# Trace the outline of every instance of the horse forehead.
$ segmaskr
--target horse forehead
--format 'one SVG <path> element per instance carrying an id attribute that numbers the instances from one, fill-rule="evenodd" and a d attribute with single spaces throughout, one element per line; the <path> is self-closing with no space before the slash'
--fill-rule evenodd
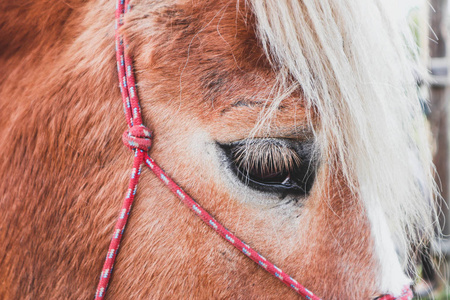
<path id="1" fill-rule="evenodd" d="M 210 89 L 209 96 L 214 97 L 214 92 L 220 92 L 231 80 L 235 81 L 240 80 L 266 81 L 273 76 L 272 69 L 256 36 L 255 29 L 255 21 L 248 7 L 243 4 L 244 1 L 214 1 L 198 1 L 184 4 L 176 4 L 154 8 L 150 11 L 145 6 L 139 7 L 132 12 L 135 16 L 126 29 L 128 35 L 132 35 L 136 37 L 133 42 L 138 61 L 144 61 L 148 64 L 164 70 L 164 74 L 170 74 L 175 78 L 190 80 L 194 76 L 203 89 Z"/>
<path id="2" fill-rule="evenodd" d="M 148 64 L 143 53 L 150 53 L 150 64 L 154 66 L 151 71 L 143 75 L 141 82 L 145 81 L 148 73 L 149 86 L 154 86 L 155 82 L 172 82 L 171 89 L 164 87 L 164 92 L 161 96 L 148 98 L 168 99 L 167 92 L 172 94 L 171 101 L 177 102 L 176 111 L 182 106 L 190 114 L 198 115 L 201 120 L 213 125 L 229 127 L 245 126 L 247 132 L 279 97 L 277 91 L 281 90 L 277 85 L 277 76 L 257 39 L 254 18 L 242 1 L 204 1 L 200 3 L 176 4 L 159 9 L 159 17 L 155 20 L 160 23 L 158 32 L 151 42 L 145 44 L 153 49 L 150 51 L 146 48 L 137 49 L 138 61 L 145 61 L 144 70 Z M 276 106 L 275 117 L 284 132 L 291 131 L 295 125 L 304 127 L 306 120 L 306 111 L 300 90 L 295 90 L 289 95 L 281 95 L 284 99 L 282 104 Z M 152 72 L 156 69 L 165 72 Z M 143 38 L 142 33 L 136 32 Z"/>

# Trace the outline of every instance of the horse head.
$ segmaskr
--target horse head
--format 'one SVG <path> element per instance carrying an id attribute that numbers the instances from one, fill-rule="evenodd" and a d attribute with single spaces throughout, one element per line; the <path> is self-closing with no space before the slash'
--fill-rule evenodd
<path id="1" fill-rule="evenodd" d="M 325 299 L 372 299 L 384 294 L 398 295 L 412 281 L 405 273 L 412 247 L 434 236 L 434 211 L 430 202 L 435 192 L 430 156 L 412 71 L 410 49 L 390 13 L 380 2 L 285 0 L 157 1 L 135 0 L 120 32 L 130 41 L 125 51 L 132 57 L 143 121 L 154 133 L 150 154 L 183 189 L 232 232 L 309 289 Z M 50 4 L 23 1 L 24 5 L 5 4 L 6 19 L 2 32 L 18 32 L 2 56 L 8 75 L 0 85 L 2 156 L 11 158 L 2 162 L 1 204 L 6 216 L 1 223 L 2 264 L 0 294 L 6 297 L 32 296 L 83 298 L 92 296 L 112 227 L 124 193 L 132 155 L 121 144 L 121 134 L 125 129 L 114 59 L 114 1 L 72 1 Z M 160 180 L 144 168 L 108 294 L 112 298 L 267 299 L 299 297 L 225 242 L 182 205 Z M 56 19 L 42 17 L 47 13 Z"/>

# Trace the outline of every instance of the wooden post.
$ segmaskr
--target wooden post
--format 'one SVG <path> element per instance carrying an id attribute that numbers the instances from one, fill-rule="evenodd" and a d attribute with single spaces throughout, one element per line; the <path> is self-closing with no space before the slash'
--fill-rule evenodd
<path id="1" fill-rule="evenodd" d="M 430 10 L 430 24 L 433 32 L 430 31 L 429 38 L 430 69 L 432 77 L 430 95 L 430 105 L 431 111 L 430 120 L 431 128 L 435 144 L 434 162 L 439 177 L 438 182 L 442 198 L 438 203 L 442 210 L 440 217 L 440 224 L 444 234 L 448 236 L 450 234 L 449 193 L 449 156 L 448 117 L 448 104 L 447 97 L 448 76 L 447 43 L 447 10 L 448 0 L 430 0 L 430 4 L 434 8 Z"/>

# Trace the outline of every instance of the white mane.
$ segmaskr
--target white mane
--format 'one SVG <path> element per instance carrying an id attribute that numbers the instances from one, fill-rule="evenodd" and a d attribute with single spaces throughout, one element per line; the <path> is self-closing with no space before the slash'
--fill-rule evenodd
<path id="1" fill-rule="evenodd" d="M 434 235 L 436 215 L 432 203 L 436 194 L 430 150 L 413 71 L 416 65 L 415 58 L 416 47 L 409 35 L 402 31 L 384 6 L 377 0 L 358 1 L 350 0 L 249 0 L 256 17 L 258 35 L 274 68 L 279 71 L 281 85 L 300 85 L 309 108 L 315 109 L 321 123 L 315 130 L 322 162 L 333 166 L 337 161 L 354 193 L 363 199 L 367 209 L 377 204 L 384 213 L 404 265 L 409 257 L 411 243 L 418 244 Z"/>

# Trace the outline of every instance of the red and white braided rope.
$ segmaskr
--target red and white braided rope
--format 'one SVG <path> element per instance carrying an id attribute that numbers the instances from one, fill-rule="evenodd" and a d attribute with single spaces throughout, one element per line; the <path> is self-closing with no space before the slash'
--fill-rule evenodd
<path id="1" fill-rule="evenodd" d="M 126 40 L 120 35 L 120 28 L 123 24 L 124 14 L 130 9 L 129 1 L 118 0 L 116 10 L 116 57 L 120 87 L 128 129 L 123 136 L 123 141 L 135 154 L 129 187 L 118 218 L 104 264 L 97 289 L 95 299 L 104 299 L 113 268 L 114 263 L 135 195 L 141 171 L 142 164 L 145 163 L 163 183 L 167 185 L 172 192 L 210 227 L 226 240 L 263 268 L 301 295 L 307 299 L 316 300 L 320 299 L 284 272 L 239 239 L 216 220 L 174 182 L 155 162 L 148 154 L 151 144 L 151 132 L 142 124 L 141 111 L 136 89 L 131 57 L 125 51 L 127 45 Z M 383 296 L 378 300 L 412 300 L 412 292 L 407 286 L 400 297 L 394 297 L 389 295 Z"/>

